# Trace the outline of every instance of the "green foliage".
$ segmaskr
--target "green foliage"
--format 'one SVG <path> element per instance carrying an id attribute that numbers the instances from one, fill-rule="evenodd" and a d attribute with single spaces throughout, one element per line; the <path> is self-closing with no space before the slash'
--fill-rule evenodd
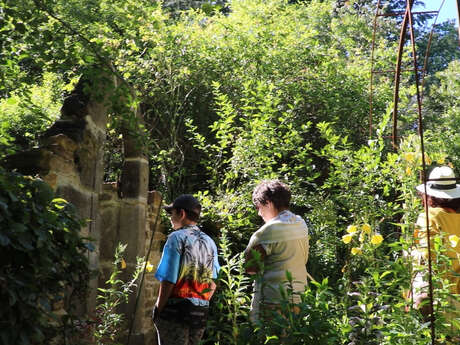
<path id="1" fill-rule="evenodd" d="M 365 22 L 349 17 L 332 17 L 329 4 L 289 5 L 281 1 L 259 2 L 234 1 L 231 7 L 232 11 L 226 16 L 216 15 L 209 19 L 200 12 L 190 12 L 179 21 L 168 26 L 169 30 L 159 34 L 168 54 L 176 58 L 157 62 L 158 77 L 161 81 L 151 92 L 153 104 L 152 119 L 160 131 L 168 136 L 158 136 L 157 144 L 164 148 L 160 156 L 154 155 L 154 162 L 158 162 L 158 176 L 163 176 L 168 191 L 186 183 L 182 189 L 192 188 L 194 184 L 199 188 L 203 181 L 209 178 L 209 174 L 203 175 L 210 158 L 193 150 L 189 143 L 190 137 L 198 135 L 203 144 L 210 147 L 223 144 L 217 136 L 226 130 L 222 120 L 228 110 L 232 112 L 227 124 L 245 129 L 257 130 L 261 122 L 271 116 L 270 125 L 265 128 L 265 133 L 278 124 L 277 117 L 282 116 L 285 126 L 292 125 L 307 142 L 316 147 L 322 144 L 317 141 L 315 131 L 308 131 L 301 127 L 324 120 L 329 121 L 346 132 L 365 132 L 364 128 L 367 117 L 367 83 L 364 65 L 369 64 L 362 49 L 370 41 L 371 33 Z M 267 160 L 267 154 L 262 153 L 258 160 Z M 277 158 L 274 151 L 267 163 Z M 188 161 L 195 162 L 196 174 L 192 165 Z M 184 132 L 184 122 L 187 126 L 188 133 Z M 183 180 L 184 173 L 191 178 Z M 240 163 L 236 155 L 234 164 Z M 195 129 L 191 134 L 189 124 Z M 166 162 L 167 167 L 161 167 L 162 162 Z M 377 101 L 377 107 L 381 107 L 381 102 Z M 196 165 L 197 160 L 203 163 Z M 358 141 L 356 134 L 353 139 Z"/>
<path id="2" fill-rule="evenodd" d="M 440 84 L 430 89 L 430 93 L 426 100 L 426 108 L 427 130 L 426 134 L 430 142 L 437 146 L 446 153 L 446 163 L 451 162 L 455 168 L 460 167 L 460 162 L 458 153 L 460 149 L 460 136 L 454 129 L 460 125 L 460 105 L 458 96 L 460 93 L 460 63 L 458 60 L 450 63 L 447 69 L 436 74 Z"/>
<path id="3" fill-rule="evenodd" d="M 460 58 L 460 52 L 458 48 L 458 32 L 454 20 L 437 24 L 433 29 L 429 54 L 427 64 L 427 74 L 434 76 L 435 73 L 446 69 L 450 63 Z M 424 64 L 425 57 L 431 30 L 431 27 L 429 33 L 428 31 L 421 37 L 417 39 L 418 60 L 421 66 Z"/>
<path id="4" fill-rule="evenodd" d="M 71 313 L 76 301 L 85 299 L 89 274 L 87 252 L 91 245 L 78 234 L 83 224 L 76 214 L 73 206 L 62 199 L 54 199 L 54 193 L 44 182 L 25 176 L 0 170 L 0 239 L 1 255 L 0 282 L 1 288 L 0 299 L 2 307 L 0 313 L 1 324 L 0 339 L 1 344 L 46 344 L 60 332 L 63 325 L 58 316 L 53 313 L 53 304 L 65 301 L 66 309 Z"/>
<path id="5" fill-rule="evenodd" d="M 83 74 L 90 79 L 101 72 L 113 75 L 126 87 L 111 99 L 129 103 L 128 109 L 142 102 L 146 129 L 149 136 L 152 187 L 166 192 L 168 200 L 181 192 L 207 188 L 205 181 L 213 178 L 206 169 L 206 155 L 192 145 L 196 133 L 207 139 L 205 145 L 213 145 L 217 142 L 210 126 L 219 118 L 219 102 L 215 84 L 237 112 L 236 120 L 245 119 L 246 127 L 252 122 L 253 112 L 244 110 L 255 100 L 251 92 L 258 93 L 257 98 L 271 93 L 279 114 L 270 109 L 272 115 L 290 113 L 284 119 L 286 125 L 299 126 L 313 124 L 311 132 L 299 127 L 303 140 L 317 149 L 322 144 L 317 138 L 315 126 L 319 121 L 329 121 L 359 143 L 366 132 L 369 53 L 368 48 L 373 33 L 366 16 L 358 17 L 353 13 L 332 13 L 332 2 L 293 4 L 281 0 L 261 1 L 233 1 L 227 14 L 192 9 L 173 18 L 158 3 L 149 1 L 117 1 L 97 0 L 89 4 L 81 0 L 67 1 L 31 0 L 20 2 L 3 0 L 5 29 L 1 33 L 5 47 L 15 54 L 2 56 L 0 64 L 13 74 L 8 80 L 32 80 L 46 71 L 65 74 L 68 80 Z M 376 86 L 375 109 L 382 109 L 390 94 L 391 81 L 383 79 Z M 391 60 L 387 43 L 382 36 L 377 36 L 376 52 L 381 52 L 380 67 L 385 68 Z M 115 131 L 123 132 L 125 110 L 116 109 L 112 117 Z M 118 169 L 116 161 L 109 169 L 108 175 L 115 176 Z M 8 94 L 16 88 L 8 86 L 4 92 Z M 192 134 L 188 123 L 197 127 Z M 263 121 L 263 116 L 257 122 L 254 117 L 254 126 Z M 127 126 L 137 132 L 138 126 Z"/>
<path id="6" fill-rule="evenodd" d="M 231 249 L 230 242 L 224 229 L 219 243 L 220 249 L 220 254 L 219 258 L 222 264 L 218 279 L 217 293 L 213 298 L 211 304 L 210 318 L 207 325 L 206 341 L 215 344 L 235 344 L 242 337 L 241 330 L 241 322 L 247 320 L 250 298 L 248 292 L 250 285 L 250 280 L 244 273 L 243 261 L 242 254 L 233 255 Z"/>
<path id="7" fill-rule="evenodd" d="M 0 139 L 0 148 L 3 154 L 28 149 L 38 144 L 38 138 L 40 134 L 58 118 L 60 105 L 62 101 L 61 97 L 61 93 L 57 93 L 58 88 L 64 88 L 64 84 L 60 81 L 56 75 L 49 73 L 44 75 L 41 85 L 33 85 L 25 88 L 20 94 L 13 93 L 7 98 L 0 100 Z"/>
<path id="8" fill-rule="evenodd" d="M 119 340 L 121 335 L 126 327 L 126 322 L 125 315 L 119 312 L 119 307 L 123 304 L 128 302 L 128 297 L 137 286 L 137 281 L 144 269 L 145 263 L 141 257 L 137 259 L 136 267 L 129 281 L 122 281 L 119 277 L 122 272 L 121 269 L 126 269 L 126 263 L 124 263 L 123 254 L 127 246 L 119 243 L 116 249 L 113 263 L 112 264 L 112 271 L 109 279 L 106 283 L 108 288 L 98 288 L 99 292 L 98 299 L 100 302 L 97 307 L 96 313 L 97 317 L 97 323 L 95 324 L 94 335 L 97 345 L 113 345 L 120 344 Z"/>
<path id="9" fill-rule="evenodd" d="M 314 344 L 327 345 L 338 344 L 343 335 L 347 334 L 347 327 L 342 320 L 345 314 L 344 305 L 338 301 L 336 296 L 328 285 L 328 280 L 324 279 L 321 283 L 313 281 L 304 293 L 300 294 L 301 302 L 295 305 L 292 302 L 292 290 L 288 288 L 280 303 L 280 311 L 269 312 L 254 325 L 255 329 L 255 336 L 249 338 L 248 344 Z M 288 276 L 288 282 L 292 283 L 292 278 Z M 297 308 L 298 312 L 293 311 Z"/>
<path id="10" fill-rule="evenodd" d="M 322 284 L 314 284 L 303 294 L 300 314 L 292 315 L 289 303 L 270 325 L 259 325 L 254 341 L 266 343 L 295 343 L 294 335 L 306 343 L 314 341 L 326 344 L 425 344 L 429 339 L 427 326 L 403 295 L 414 272 L 411 261 L 403 254 L 412 247 L 413 224 L 421 208 L 414 189 L 421 170 L 420 144 L 414 132 L 417 128 L 413 86 L 407 84 L 401 91 L 399 133 L 401 137 L 399 154 L 393 152 L 387 141 L 393 82 L 392 77 L 382 73 L 374 77 L 373 101 L 375 138 L 367 138 L 368 128 L 370 52 L 374 1 L 232 1 L 226 14 L 220 13 L 219 8 L 209 5 L 190 11 L 166 12 L 159 3 L 146 0 L 71 0 L 0 0 L 0 75 L 5 82 L 0 87 L 4 116 L 1 120 L 0 146 L 11 149 L 12 137 L 42 129 L 47 121 L 38 120 L 38 115 L 51 115 L 58 103 L 48 92 L 35 104 L 23 92 L 23 82 L 39 85 L 45 72 L 61 73 L 66 83 L 83 75 L 89 84 L 116 76 L 117 86 L 109 90 L 87 87 L 93 97 L 110 96 L 109 148 L 107 179 L 116 179 L 122 162 L 123 143 L 131 134 L 142 133 L 142 143 L 147 147 L 151 169 L 151 188 L 161 189 L 169 200 L 181 193 L 199 191 L 205 221 L 218 229 L 226 229 L 221 243 L 224 262 L 208 332 L 210 342 L 229 344 L 247 341 L 248 281 L 244 276 L 239 252 L 261 222 L 251 204 L 251 191 L 256 183 L 265 178 L 281 178 L 290 184 L 293 194 L 292 210 L 308 219 L 311 246 L 308 270 Z M 451 62 L 446 70 L 431 77 L 429 93 L 424 97 L 424 117 L 429 165 L 449 163 L 460 167 L 458 129 L 458 62 Z M 375 43 L 375 70 L 388 70 L 394 67 L 395 57 L 396 19 L 383 19 Z M 431 71 L 441 70 L 457 55 L 450 40 L 454 32 L 447 23 L 437 29 Z M 118 316 L 113 316 L 111 305 L 124 299 L 119 293 L 120 282 L 115 275 L 112 289 L 104 291 L 107 318 L 101 326 L 101 339 L 113 333 Z M 136 108 L 142 108 L 144 123 L 129 115 Z M 385 10 L 402 10 L 404 1 L 390 3 Z M 445 303 L 447 296 L 437 284 L 439 303 Z M 279 329 L 291 327 L 293 334 L 280 334 Z M 403 66 L 411 61 L 406 47 Z M 446 334 L 438 321 L 440 339 Z M 349 226 L 357 226 L 355 233 L 348 233 Z M 348 234 L 351 240 L 345 244 L 341 239 Z M 419 47 L 426 45 L 426 37 L 422 37 Z M 410 82 L 410 76 L 403 76 L 403 83 Z M 24 104 L 34 104 L 31 112 Z M 421 26 L 427 18 L 419 17 Z"/>

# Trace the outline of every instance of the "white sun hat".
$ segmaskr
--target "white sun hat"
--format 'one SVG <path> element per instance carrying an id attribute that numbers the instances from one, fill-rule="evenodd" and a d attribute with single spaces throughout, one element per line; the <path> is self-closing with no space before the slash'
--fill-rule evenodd
<path id="1" fill-rule="evenodd" d="M 432 196 L 437 198 L 448 199 L 453 199 L 460 198 L 460 185 L 456 183 L 456 179 L 454 171 L 450 167 L 446 166 L 441 166 L 433 169 L 426 184 L 426 191 L 427 195 Z M 425 193 L 425 188 L 423 183 L 415 188 L 421 193 Z"/>

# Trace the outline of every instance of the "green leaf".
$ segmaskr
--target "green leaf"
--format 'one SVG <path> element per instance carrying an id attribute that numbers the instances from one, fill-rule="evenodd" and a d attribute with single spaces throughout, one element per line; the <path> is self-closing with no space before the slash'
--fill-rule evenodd
<path id="1" fill-rule="evenodd" d="M 29 250 L 33 250 L 34 248 L 31 238 L 27 235 L 22 234 L 17 237 L 17 241 L 19 242 L 24 249 Z"/>
<path id="2" fill-rule="evenodd" d="M 23 224 L 19 223 L 14 223 L 10 225 L 10 229 L 14 232 L 21 233 L 25 233 L 27 231 L 27 227 Z"/>
<path id="3" fill-rule="evenodd" d="M 8 246 L 11 242 L 9 238 L 4 234 L 0 233 L 0 245 L 4 246 Z"/>

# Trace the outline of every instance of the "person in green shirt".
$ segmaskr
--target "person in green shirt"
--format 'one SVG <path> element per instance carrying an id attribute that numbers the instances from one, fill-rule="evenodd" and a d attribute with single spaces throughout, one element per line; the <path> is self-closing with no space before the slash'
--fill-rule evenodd
<path id="1" fill-rule="evenodd" d="M 293 292 L 291 296 L 293 304 L 300 303 L 300 293 L 304 292 L 307 281 L 307 272 L 306 267 L 309 249 L 308 231 L 306 223 L 300 216 L 296 215 L 289 210 L 291 196 L 290 187 L 278 180 L 266 180 L 257 185 L 253 191 L 252 200 L 265 224 L 252 235 L 245 251 L 246 264 L 246 271 L 250 274 L 260 273 L 262 279 L 256 279 L 254 285 L 254 293 L 251 306 L 251 320 L 256 321 L 265 310 L 278 310 L 281 298 L 280 288 L 286 288 L 288 284 L 286 272 L 291 273 Z M 260 264 L 254 263 L 254 256 L 260 257 Z"/>

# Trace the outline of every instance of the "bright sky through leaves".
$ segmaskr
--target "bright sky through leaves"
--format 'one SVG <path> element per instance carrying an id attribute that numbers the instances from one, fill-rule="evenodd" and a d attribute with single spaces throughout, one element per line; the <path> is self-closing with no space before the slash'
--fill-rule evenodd
<path id="1" fill-rule="evenodd" d="M 458 26 L 458 16 L 456 0 L 445 0 L 440 12 L 437 23 L 441 23 L 445 21 L 450 19 L 451 21 L 453 18 Z M 414 6 L 414 11 L 435 11 L 439 10 L 442 0 L 425 0 L 425 7 L 419 6 Z"/>

